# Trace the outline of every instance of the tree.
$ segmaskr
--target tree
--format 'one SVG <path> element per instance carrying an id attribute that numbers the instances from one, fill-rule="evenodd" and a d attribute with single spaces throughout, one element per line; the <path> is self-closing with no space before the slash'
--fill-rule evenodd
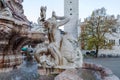
<path id="1" fill-rule="evenodd" d="M 81 32 L 80 39 L 83 47 L 83 43 L 84 43 L 84 47 L 82 48 L 89 50 L 95 49 L 96 52 L 95 57 L 99 56 L 98 55 L 98 53 L 99 49 L 112 46 L 112 44 L 107 42 L 107 39 L 105 35 L 108 34 L 110 34 L 112 30 L 117 22 L 117 18 L 116 20 L 113 15 L 107 15 L 106 12 L 105 8 L 100 8 L 102 9 L 98 9 L 92 12 L 91 16 L 85 19 L 83 23 L 81 25 L 82 29 L 81 27 L 82 31 Z"/>

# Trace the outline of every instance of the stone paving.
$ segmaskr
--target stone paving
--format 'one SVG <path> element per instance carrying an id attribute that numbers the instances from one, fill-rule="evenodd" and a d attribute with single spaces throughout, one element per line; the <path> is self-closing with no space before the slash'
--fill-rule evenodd
<path id="1" fill-rule="evenodd" d="M 120 58 L 92 58 L 88 59 L 84 59 L 84 62 L 90 62 L 98 64 L 100 64 L 105 67 L 107 67 L 112 70 L 114 74 L 120 78 Z"/>

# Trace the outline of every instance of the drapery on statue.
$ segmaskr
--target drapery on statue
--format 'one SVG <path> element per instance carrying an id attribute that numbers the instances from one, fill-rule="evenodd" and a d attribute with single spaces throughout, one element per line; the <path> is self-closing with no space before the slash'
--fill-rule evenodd
<path id="1" fill-rule="evenodd" d="M 50 66 L 62 66 L 66 65 L 70 63 L 71 65 L 72 66 L 77 67 L 81 67 L 82 65 L 82 55 L 79 49 L 79 45 L 78 47 L 77 43 L 78 45 L 77 41 L 78 40 L 76 40 L 70 35 L 66 33 L 62 35 L 60 32 L 60 30 L 58 28 L 63 25 L 67 23 L 69 20 L 69 18 L 67 17 L 62 17 L 56 16 L 55 12 L 53 10 L 52 15 L 52 17 L 48 19 L 43 22 L 44 26 L 48 32 L 47 35 L 48 33 L 48 37 L 49 43 L 47 47 L 37 48 L 38 49 L 35 54 L 36 60 L 40 63 L 41 63 L 40 58 L 39 54 L 40 55 L 43 54 L 47 54 L 51 55 L 54 60 L 52 61 L 49 61 L 49 63 L 46 62 L 48 61 L 45 62 L 48 64 L 50 64 L 50 62 L 54 63 L 55 64 Z M 46 59 L 47 60 L 47 57 Z"/>

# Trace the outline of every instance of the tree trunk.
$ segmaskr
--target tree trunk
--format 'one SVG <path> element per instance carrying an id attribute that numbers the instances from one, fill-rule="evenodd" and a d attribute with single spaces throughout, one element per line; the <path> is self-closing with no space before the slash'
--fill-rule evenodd
<path id="1" fill-rule="evenodd" d="M 98 56 L 98 53 L 99 49 L 97 47 L 96 49 L 95 58 L 99 57 Z"/>

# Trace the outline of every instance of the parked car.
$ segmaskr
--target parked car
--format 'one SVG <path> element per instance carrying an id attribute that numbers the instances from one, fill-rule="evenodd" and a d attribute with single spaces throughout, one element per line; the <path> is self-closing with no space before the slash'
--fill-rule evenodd
<path id="1" fill-rule="evenodd" d="M 91 50 L 93 51 L 88 51 L 87 50 L 86 55 L 95 56 L 96 52 L 97 51 L 95 51 Z"/>
<path id="2" fill-rule="evenodd" d="M 86 55 L 90 55 L 90 52 L 86 52 Z"/>
<path id="3" fill-rule="evenodd" d="M 95 55 L 96 53 L 96 51 L 90 51 L 90 55 L 91 54 Z"/>

